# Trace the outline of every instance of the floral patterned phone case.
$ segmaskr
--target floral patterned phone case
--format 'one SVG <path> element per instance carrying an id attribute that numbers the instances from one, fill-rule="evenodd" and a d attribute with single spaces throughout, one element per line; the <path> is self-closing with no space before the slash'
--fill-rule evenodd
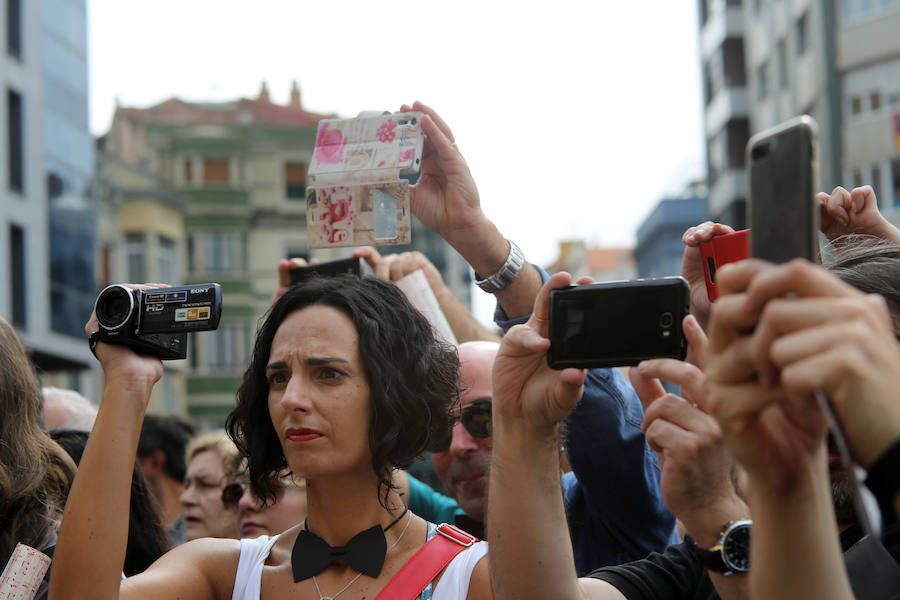
<path id="1" fill-rule="evenodd" d="M 309 246 L 313 248 L 366 245 L 405 244 L 410 243 L 409 202 L 408 182 L 399 176 L 418 173 L 425 138 L 421 126 L 422 113 L 410 112 L 372 116 L 361 116 L 354 119 L 332 119 L 320 121 L 314 155 L 308 171 L 312 184 L 307 188 L 307 222 Z"/>

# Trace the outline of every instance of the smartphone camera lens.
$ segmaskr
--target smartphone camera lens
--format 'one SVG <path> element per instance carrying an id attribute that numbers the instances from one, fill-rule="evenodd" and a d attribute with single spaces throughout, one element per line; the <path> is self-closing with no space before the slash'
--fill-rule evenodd
<path id="1" fill-rule="evenodd" d="M 416 126 L 417 120 L 414 116 L 411 120 L 411 124 Z"/>
<path id="2" fill-rule="evenodd" d="M 672 313 L 668 312 L 664 312 L 661 316 L 659 321 L 660 325 L 663 329 L 669 329 L 673 324 L 674 319 Z"/>

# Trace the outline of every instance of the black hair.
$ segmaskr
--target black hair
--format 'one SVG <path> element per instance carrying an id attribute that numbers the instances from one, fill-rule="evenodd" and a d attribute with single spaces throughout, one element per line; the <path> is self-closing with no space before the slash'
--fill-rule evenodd
<path id="1" fill-rule="evenodd" d="M 407 300 L 396 286 L 369 276 L 340 275 L 335 277 L 315 278 L 292 288 L 277 301 L 258 330 L 253 356 L 237 395 L 237 406 L 227 419 L 226 429 L 243 456 L 247 457 L 250 483 L 254 495 L 266 502 L 274 501 L 278 475 L 287 465 L 279 438 L 272 424 L 268 407 L 269 386 L 265 374 L 273 339 L 279 326 L 290 313 L 314 305 L 328 306 L 346 314 L 354 324 L 359 338 L 359 351 L 370 393 L 372 407 L 369 438 L 373 469 L 377 476 L 379 500 L 384 507 L 392 484 L 392 470 L 409 466 L 449 430 L 451 407 L 458 402 L 458 381 L 459 361 L 456 349 L 439 338 L 430 324 Z"/>
<path id="2" fill-rule="evenodd" d="M 136 462 L 133 469 L 130 498 L 127 544 L 123 572 L 127 577 L 141 573 L 171 548 L 171 543 L 163 526 L 157 509 L 146 482 Z M 62 429 L 49 431 L 49 435 L 69 454 L 76 464 L 80 463 L 89 436 L 88 432 Z"/>
<path id="3" fill-rule="evenodd" d="M 145 416 L 140 435 L 137 453 L 138 458 L 143 459 L 156 450 L 161 450 L 165 457 L 164 470 L 167 476 L 176 481 L 183 482 L 186 475 L 186 446 L 195 433 L 195 426 L 185 418 L 175 415 L 149 415 Z"/>
<path id="4" fill-rule="evenodd" d="M 884 297 L 896 329 L 900 329 L 900 246 L 876 237 L 861 235 L 848 235 L 839 238 L 833 242 L 836 252 L 835 258 L 824 265 L 830 272 L 846 283 L 867 294 L 879 294 Z"/>

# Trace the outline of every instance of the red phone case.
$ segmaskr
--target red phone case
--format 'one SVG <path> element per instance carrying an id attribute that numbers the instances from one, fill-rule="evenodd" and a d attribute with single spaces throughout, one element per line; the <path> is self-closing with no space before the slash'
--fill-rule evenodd
<path id="1" fill-rule="evenodd" d="M 710 241 L 701 243 L 700 248 L 704 271 L 706 285 L 709 299 L 714 302 L 718 297 L 715 272 L 719 268 L 725 264 L 742 260 L 749 257 L 749 228 L 737 232 L 715 236 Z"/>

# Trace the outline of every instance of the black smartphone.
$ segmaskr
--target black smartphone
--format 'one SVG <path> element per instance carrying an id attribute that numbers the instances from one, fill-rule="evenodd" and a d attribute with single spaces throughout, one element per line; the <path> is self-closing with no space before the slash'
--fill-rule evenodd
<path id="1" fill-rule="evenodd" d="M 360 276 L 374 273 L 372 269 L 366 261 L 362 258 L 351 258 L 340 259 L 318 263 L 306 266 L 293 268 L 290 273 L 292 286 L 302 283 L 314 276 L 328 277 L 348 273 Z"/>
<path id="2" fill-rule="evenodd" d="M 818 259 L 818 210 L 815 204 L 817 166 L 816 145 L 818 124 L 810 117 L 805 115 L 790 120 L 754 135 L 747 144 L 747 166 L 749 190 L 750 256 L 781 264 L 799 256 L 815 263 Z"/>
<path id="3" fill-rule="evenodd" d="M 646 359 L 670 357 L 684 360 L 688 348 L 682 329 L 682 320 L 688 314 L 690 289 L 687 281 L 681 277 L 660 278 L 598 283 L 575 286 L 552 291 L 550 296 L 549 335 L 551 344 L 548 353 L 548 363 L 553 369 L 633 366 Z"/>

